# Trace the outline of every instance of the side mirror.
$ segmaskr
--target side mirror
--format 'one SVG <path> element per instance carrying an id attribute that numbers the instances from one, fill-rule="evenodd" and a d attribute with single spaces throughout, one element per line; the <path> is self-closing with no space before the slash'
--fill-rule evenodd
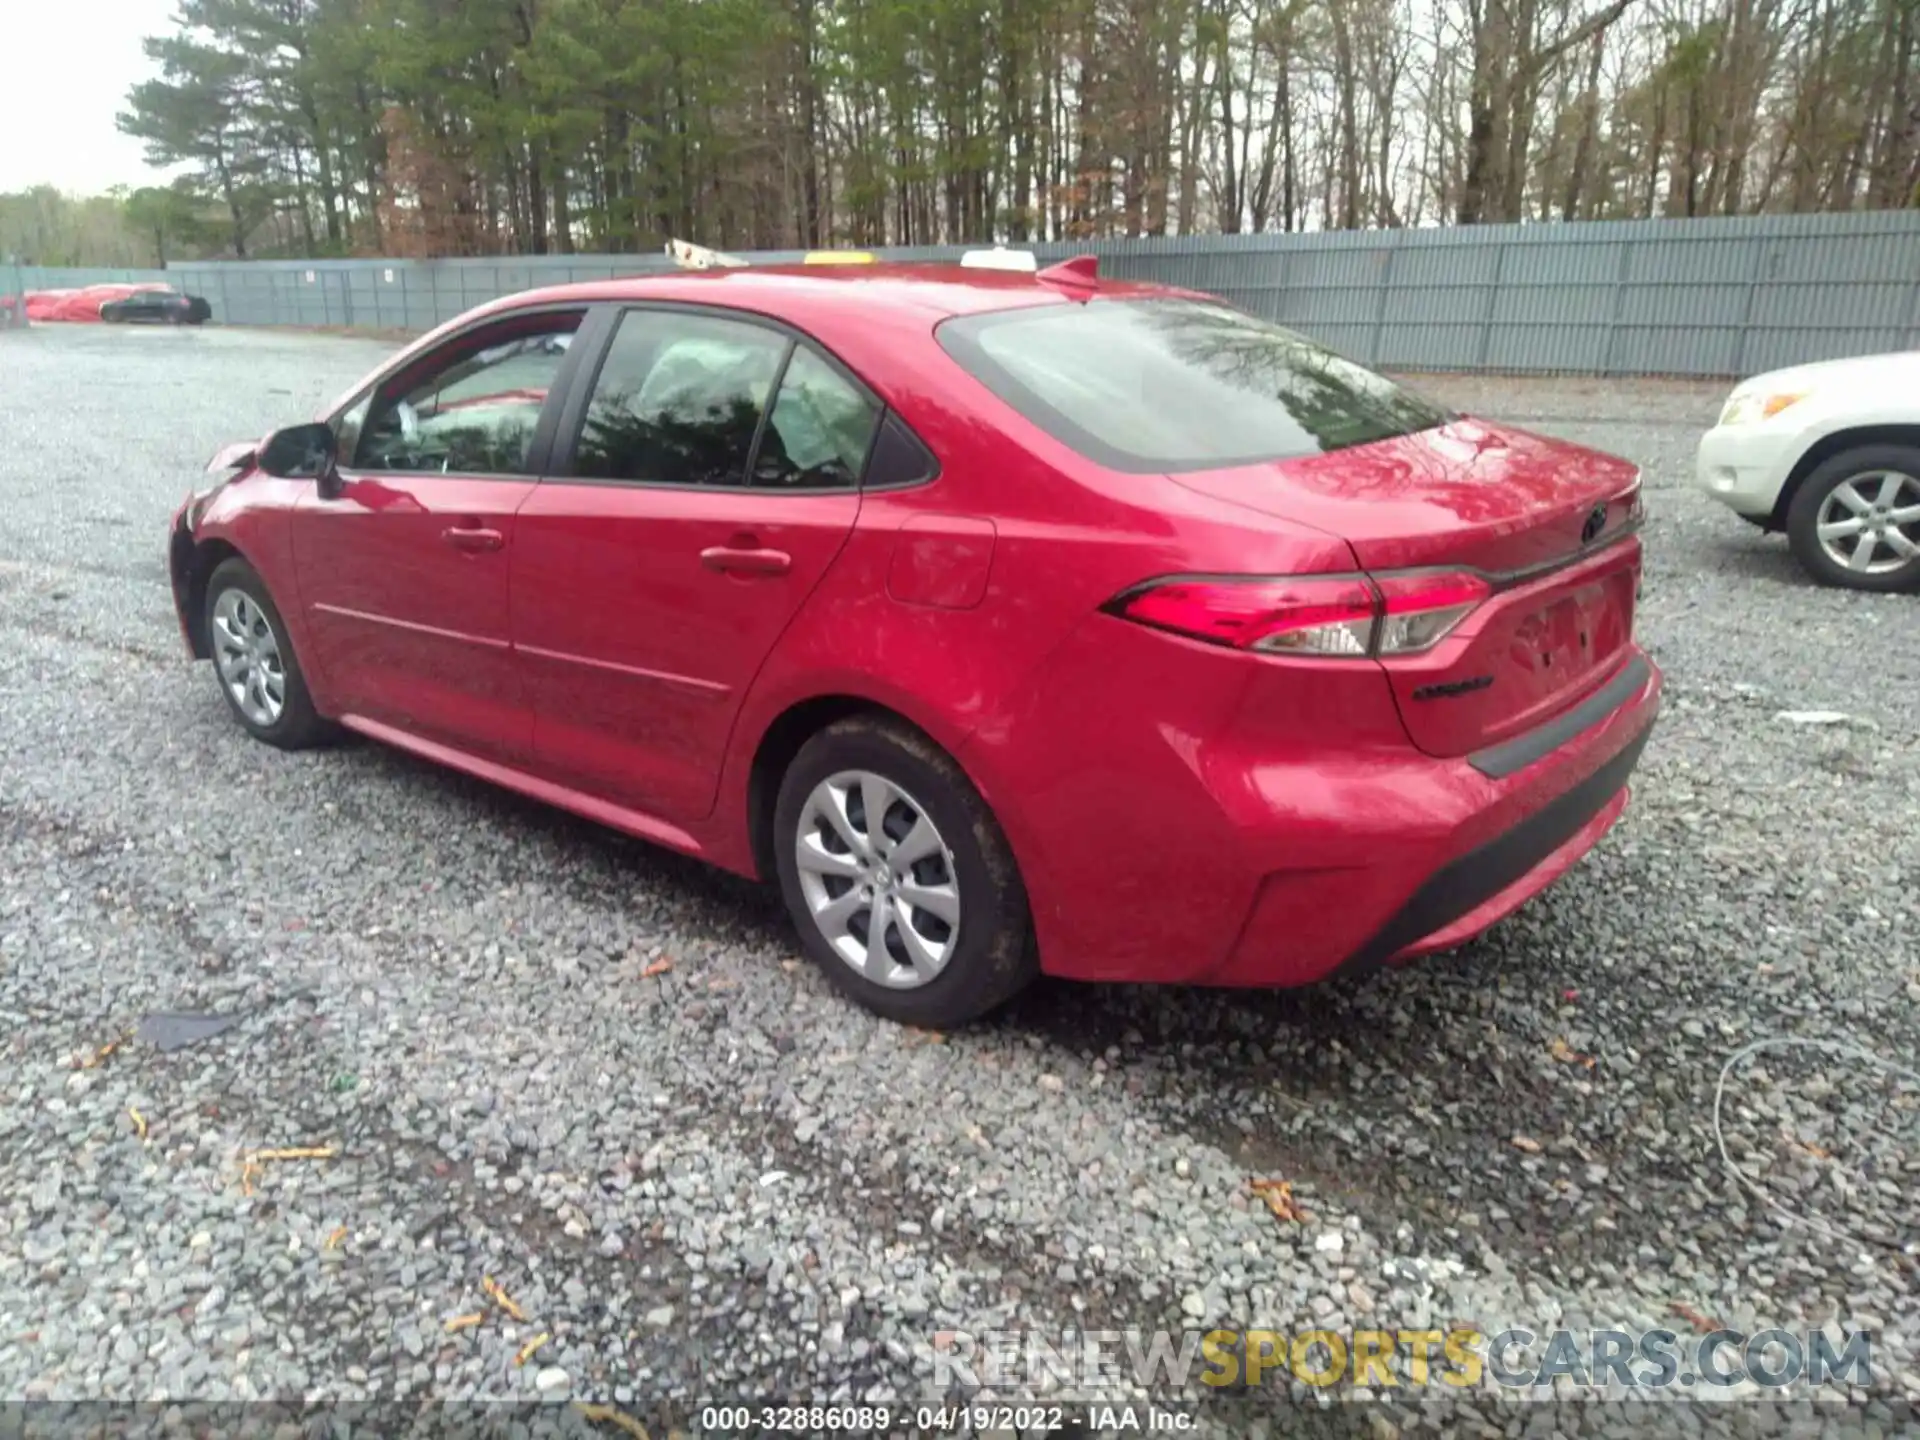
<path id="1" fill-rule="evenodd" d="M 282 478 L 312 478 L 324 481 L 333 474 L 336 456 L 336 440 L 330 425 L 316 422 L 287 427 L 272 433 L 259 447 L 257 464 L 264 473 Z"/>

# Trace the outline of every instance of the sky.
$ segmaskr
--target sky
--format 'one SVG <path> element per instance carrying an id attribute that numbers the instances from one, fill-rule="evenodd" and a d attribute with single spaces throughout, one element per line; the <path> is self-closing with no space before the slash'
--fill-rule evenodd
<path id="1" fill-rule="evenodd" d="M 116 184 L 136 186 L 165 178 L 143 164 L 143 143 L 119 133 L 114 119 L 125 106 L 127 90 L 155 72 L 141 49 L 142 38 L 167 31 L 174 0 L 26 0 L 1 6 L 9 15 L 0 33 L 6 59 L 0 70 L 0 193 L 45 183 L 74 194 L 96 194 Z"/>

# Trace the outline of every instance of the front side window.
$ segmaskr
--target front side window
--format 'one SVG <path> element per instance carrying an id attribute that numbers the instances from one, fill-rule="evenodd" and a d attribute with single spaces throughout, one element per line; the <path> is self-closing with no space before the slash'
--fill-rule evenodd
<path id="1" fill-rule="evenodd" d="M 579 311 L 513 317 L 458 337 L 382 384 L 357 432 L 350 467 L 369 471 L 520 475 L 530 474 L 530 450 L 540 416 L 582 317 Z"/>
<path id="2" fill-rule="evenodd" d="M 1040 428 L 1085 456 L 1114 469 L 1132 472 L 1192 471 L 1318 454 L 1432 428 L 1451 419 L 1449 412 L 1292 332 L 1216 303 L 1170 299 L 1071 303 L 956 317 L 939 326 L 938 340 L 959 363 Z"/>
<path id="3" fill-rule="evenodd" d="M 335 454 L 342 463 L 351 465 L 357 451 L 359 442 L 373 399 L 373 393 L 369 392 L 334 418 L 332 422 L 335 438 Z"/>
<path id="4" fill-rule="evenodd" d="M 622 317 L 596 380 L 574 457 L 573 472 L 579 477 L 656 484 L 735 486 L 743 485 L 766 404 L 791 343 L 784 335 L 761 325 L 676 311 L 629 311 Z"/>

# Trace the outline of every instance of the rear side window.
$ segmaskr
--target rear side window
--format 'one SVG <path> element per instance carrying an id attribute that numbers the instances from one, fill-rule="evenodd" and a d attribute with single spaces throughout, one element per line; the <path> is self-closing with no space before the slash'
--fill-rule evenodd
<path id="1" fill-rule="evenodd" d="M 877 402 L 810 347 L 766 326 L 719 316 L 663 310 L 624 313 L 593 387 L 572 471 L 579 477 L 652 484 L 797 490 L 857 488 L 881 413 Z"/>
<path id="2" fill-rule="evenodd" d="M 767 488 L 853 488 L 858 486 L 879 419 L 880 406 L 805 346 L 796 344 L 781 380 L 778 393 L 754 463 L 752 484 Z"/>
<path id="3" fill-rule="evenodd" d="M 1103 300 L 955 317 L 938 328 L 939 341 L 963 367 L 1050 435 L 1109 468 L 1132 472 L 1190 471 L 1317 454 L 1433 428 L 1451 418 L 1449 412 L 1290 331 L 1221 305 L 1172 299 L 1136 301 Z"/>
<path id="4" fill-rule="evenodd" d="M 622 318 L 596 380 L 572 466 L 577 476 L 644 483 L 713 486 L 742 486 L 761 421 L 790 343 L 784 335 L 758 325 L 674 311 L 628 311 Z"/>

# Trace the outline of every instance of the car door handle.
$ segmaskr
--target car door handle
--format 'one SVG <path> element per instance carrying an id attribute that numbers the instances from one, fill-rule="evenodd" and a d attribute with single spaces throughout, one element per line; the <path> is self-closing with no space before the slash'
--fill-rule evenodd
<path id="1" fill-rule="evenodd" d="M 498 551 L 504 547 L 504 535 L 498 530 L 481 527 L 450 527 L 442 532 L 442 539 L 454 548 L 464 552 L 479 552 Z"/>
<path id="2" fill-rule="evenodd" d="M 704 549 L 699 557 L 707 568 L 724 573 L 746 576 L 777 576 L 787 572 L 791 565 L 791 556 L 785 552 L 769 549 L 718 546 Z"/>

